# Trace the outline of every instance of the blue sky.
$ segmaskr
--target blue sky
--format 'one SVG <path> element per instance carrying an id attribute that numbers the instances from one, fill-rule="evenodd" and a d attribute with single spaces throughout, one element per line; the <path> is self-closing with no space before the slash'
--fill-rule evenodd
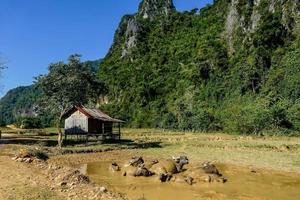
<path id="1" fill-rule="evenodd" d="M 0 79 L 0 97 L 4 95 L 8 90 L 21 85 L 30 85 L 34 77 L 40 74 L 45 74 L 49 63 L 66 60 L 69 55 L 75 53 L 81 54 L 83 60 L 95 60 L 104 57 L 112 44 L 114 33 L 123 15 L 137 12 L 138 5 L 141 0 L 0 0 L 0 55 L 2 59 L 6 61 L 7 68 Z M 194 8 L 200 8 L 213 1 L 211 0 L 173 0 L 178 11 L 190 10 Z"/>

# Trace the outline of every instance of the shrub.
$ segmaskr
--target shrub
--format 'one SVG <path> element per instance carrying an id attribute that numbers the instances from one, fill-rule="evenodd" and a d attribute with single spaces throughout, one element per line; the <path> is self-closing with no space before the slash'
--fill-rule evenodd
<path id="1" fill-rule="evenodd" d="M 225 130 L 229 132 L 233 132 L 243 134 L 257 134 L 261 132 L 269 127 L 271 123 L 271 116 L 265 101 L 247 101 L 243 98 L 229 104 L 232 105 L 223 111 L 225 112 L 222 117 L 225 128 Z"/>
<path id="2" fill-rule="evenodd" d="M 293 128 L 293 124 L 289 121 L 288 116 L 288 112 L 287 110 L 289 106 L 289 102 L 285 100 L 280 100 L 270 108 L 270 113 L 272 118 L 272 122 L 271 123 L 274 129 L 289 129 Z"/>
<path id="3" fill-rule="evenodd" d="M 294 130 L 299 131 L 300 131 L 300 100 L 287 109 L 287 116 L 286 116 L 287 118 L 293 125 Z"/>
<path id="4" fill-rule="evenodd" d="M 27 129 L 42 128 L 42 123 L 40 119 L 41 118 L 35 117 L 18 117 L 16 121 L 16 126 L 23 129 Z"/>
<path id="5" fill-rule="evenodd" d="M 49 154 L 48 156 L 47 152 L 44 151 L 39 149 L 30 149 L 29 152 L 29 154 L 38 159 L 43 160 L 45 161 L 49 159 Z"/>
<path id="6" fill-rule="evenodd" d="M 0 115 L 0 127 L 3 126 L 7 125 L 6 124 L 2 117 Z"/>

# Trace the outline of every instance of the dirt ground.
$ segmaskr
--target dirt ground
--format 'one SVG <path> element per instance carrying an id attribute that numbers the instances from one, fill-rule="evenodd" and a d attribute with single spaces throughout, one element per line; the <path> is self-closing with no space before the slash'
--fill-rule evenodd
<path id="1" fill-rule="evenodd" d="M 0 200 L 53 200 L 62 200 L 67 199 L 71 200 L 90 199 L 100 200 L 109 199 L 121 200 L 125 199 L 121 194 L 114 192 L 103 192 L 101 181 L 96 183 L 83 184 L 63 183 L 63 177 L 71 173 L 82 164 L 97 162 L 105 160 L 118 162 L 136 155 L 142 156 L 146 159 L 164 158 L 170 158 L 170 156 L 183 154 L 188 156 L 194 162 L 213 161 L 239 167 L 241 165 L 247 174 L 252 170 L 269 173 L 261 176 L 268 176 L 273 173 L 279 173 L 280 177 L 282 176 L 295 180 L 297 185 L 300 179 L 300 138 L 294 137 L 263 137 L 233 136 L 222 134 L 201 134 L 174 132 L 167 132 L 155 130 L 140 130 L 125 129 L 121 143 L 103 144 L 99 143 L 85 145 L 81 144 L 75 145 L 71 144 L 63 148 L 68 151 L 71 150 L 73 154 L 59 155 L 53 154 L 57 138 L 27 135 L 23 136 L 15 134 L 2 134 L 3 138 L 0 142 Z M 34 162 L 29 164 L 13 161 L 11 156 L 23 148 L 36 148 L 41 146 L 49 151 L 51 155 L 47 162 Z M 125 150 L 112 150 L 116 147 L 129 148 Z M 110 152 L 104 152 L 101 150 L 110 148 Z M 92 150 L 99 153 L 83 153 Z M 248 179 L 253 179 L 251 174 Z M 270 182 L 274 181 L 271 177 Z M 78 152 L 84 152 L 79 155 Z"/>
<path id="2" fill-rule="evenodd" d="M 64 183 L 62 178 L 71 173 L 76 169 L 74 168 L 54 165 L 47 162 L 35 162 L 29 163 L 17 162 L 13 160 L 11 155 L 7 155 L 15 151 L 15 147 L 10 145 L 0 144 L 0 200 L 65 200 L 63 199 L 71 200 L 80 200 L 84 199 L 97 200 L 107 200 L 111 199 L 116 200 L 121 200 L 125 199 L 120 194 L 103 191 L 100 185 L 96 185 L 92 183 L 84 184 Z"/>
<path id="3" fill-rule="evenodd" d="M 57 200 L 64 199 L 64 196 L 62 192 L 52 189 L 49 185 L 46 177 L 42 174 L 36 168 L 29 165 L 23 163 L 19 163 L 11 160 L 11 158 L 7 156 L 0 156 L 0 200 L 13 200 L 18 199 L 22 200 L 39 199 L 43 200 L 46 199 Z"/>

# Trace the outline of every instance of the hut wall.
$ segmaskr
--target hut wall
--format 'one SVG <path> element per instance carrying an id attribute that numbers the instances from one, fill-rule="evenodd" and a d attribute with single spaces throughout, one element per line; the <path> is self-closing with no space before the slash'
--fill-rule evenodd
<path id="1" fill-rule="evenodd" d="M 65 133 L 68 134 L 83 134 L 88 132 L 88 117 L 81 113 L 82 112 L 76 111 L 69 117 L 65 120 Z"/>

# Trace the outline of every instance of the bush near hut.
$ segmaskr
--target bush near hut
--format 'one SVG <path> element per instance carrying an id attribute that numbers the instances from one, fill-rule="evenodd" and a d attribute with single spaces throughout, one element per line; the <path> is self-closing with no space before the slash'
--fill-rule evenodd
<path id="1" fill-rule="evenodd" d="M 16 121 L 16 126 L 19 128 L 25 129 L 29 129 L 42 128 L 43 127 L 40 118 L 36 117 L 18 117 Z"/>

